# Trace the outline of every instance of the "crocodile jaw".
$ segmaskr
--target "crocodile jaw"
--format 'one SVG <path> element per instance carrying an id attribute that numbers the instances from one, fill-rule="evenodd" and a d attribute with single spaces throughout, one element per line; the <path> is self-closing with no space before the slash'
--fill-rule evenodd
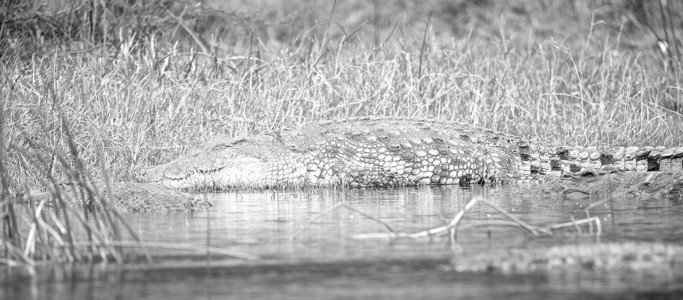
<path id="1" fill-rule="evenodd" d="M 267 163 L 259 159 L 252 157 L 240 157 L 231 159 L 229 163 L 222 164 L 214 167 L 201 169 L 197 168 L 182 170 L 173 164 L 173 162 L 141 170 L 136 177 L 138 181 L 157 184 L 170 188 L 191 191 L 222 190 L 233 188 L 240 188 L 251 187 L 256 188 L 269 186 L 270 184 L 266 175 L 269 174 Z"/>

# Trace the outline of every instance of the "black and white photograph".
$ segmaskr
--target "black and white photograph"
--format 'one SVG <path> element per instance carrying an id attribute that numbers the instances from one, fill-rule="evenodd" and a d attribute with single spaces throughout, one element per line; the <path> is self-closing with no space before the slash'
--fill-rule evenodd
<path id="1" fill-rule="evenodd" d="M 0 0 L 0 300 L 343 299 L 683 299 L 683 0 L 15 0 Z"/>

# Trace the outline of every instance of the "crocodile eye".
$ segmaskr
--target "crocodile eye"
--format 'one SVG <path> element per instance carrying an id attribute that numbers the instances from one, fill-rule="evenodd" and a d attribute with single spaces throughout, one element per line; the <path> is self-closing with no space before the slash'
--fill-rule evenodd
<path id="1" fill-rule="evenodd" d="M 234 145 L 231 143 L 221 143 L 223 142 L 215 144 L 211 147 L 212 151 L 219 151 L 228 148 L 232 147 Z"/>
<path id="2" fill-rule="evenodd" d="M 234 140 L 229 144 L 225 145 L 228 147 L 234 146 L 248 142 L 247 141 L 247 139 L 242 138 L 240 139 Z"/>
<path id="3" fill-rule="evenodd" d="M 235 139 L 230 141 L 224 142 L 218 142 L 216 143 L 210 147 L 212 151 L 219 151 L 224 149 L 233 147 L 243 143 L 247 143 L 247 140 L 243 138 L 239 139 Z"/>

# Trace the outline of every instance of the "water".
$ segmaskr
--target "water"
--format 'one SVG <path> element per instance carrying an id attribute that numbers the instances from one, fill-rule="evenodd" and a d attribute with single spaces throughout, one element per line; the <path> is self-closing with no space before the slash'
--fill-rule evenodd
<path id="1" fill-rule="evenodd" d="M 429 187 L 379 190 L 347 189 L 335 190 L 234 192 L 205 195 L 214 205 L 210 210 L 190 213 L 131 214 L 126 215 L 135 230 L 144 241 L 195 245 L 197 252 L 150 248 L 155 263 L 77 265 L 41 267 L 36 277 L 24 276 L 21 271 L 5 269 L 0 276 L 0 299 L 164 299 L 168 298 L 197 299 L 230 296 L 248 298 L 307 298 L 334 297 L 411 298 L 428 296 L 434 298 L 578 298 L 629 298 L 652 297 L 675 298 L 683 289 L 676 279 L 656 274 L 634 274 L 583 272 L 523 276 L 515 275 L 458 273 L 450 271 L 448 262 L 451 257 L 515 247 L 535 247 L 580 242 L 595 242 L 597 236 L 585 234 L 588 226 L 582 226 L 582 235 L 572 228 L 559 231 L 553 237 L 535 237 L 516 227 L 489 226 L 466 228 L 458 231 L 456 244 L 447 237 L 391 240 L 377 239 L 354 239 L 359 234 L 388 232 L 384 226 L 346 208 L 338 208 L 320 216 L 321 212 L 342 202 L 385 222 L 401 232 L 415 232 L 445 225 L 474 197 L 484 197 L 530 224 L 549 225 L 586 217 L 584 208 L 600 199 L 570 199 L 540 194 L 523 188 L 511 187 L 493 188 L 474 186 L 470 188 L 450 187 Z M 683 206 L 680 202 L 663 199 L 643 199 L 618 197 L 591 210 L 591 215 L 599 217 L 603 226 L 601 241 L 660 241 L 679 244 L 683 241 Z M 461 225 L 506 219 L 484 204 L 476 204 L 466 215 Z M 246 262 L 219 255 L 206 256 L 202 246 L 218 247 L 262 257 L 257 262 Z"/>

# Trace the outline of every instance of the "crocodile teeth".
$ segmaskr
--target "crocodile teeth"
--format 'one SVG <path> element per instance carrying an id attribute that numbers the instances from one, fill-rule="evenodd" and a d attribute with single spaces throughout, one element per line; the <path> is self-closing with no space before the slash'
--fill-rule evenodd
<path id="1" fill-rule="evenodd" d="M 227 164 L 226 162 L 222 160 L 217 160 L 219 161 L 216 161 L 211 165 L 196 169 L 196 172 L 201 173 L 210 173 L 218 171 L 224 168 Z"/>
<path id="2" fill-rule="evenodd" d="M 168 173 L 165 173 L 164 176 L 165 178 L 173 180 L 182 180 L 187 178 L 191 175 L 189 174 Z"/>
<path id="3" fill-rule="evenodd" d="M 224 167 L 222 166 L 219 166 L 215 167 L 207 168 L 197 169 L 196 172 L 204 174 L 207 173 L 212 173 L 222 169 Z"/>

